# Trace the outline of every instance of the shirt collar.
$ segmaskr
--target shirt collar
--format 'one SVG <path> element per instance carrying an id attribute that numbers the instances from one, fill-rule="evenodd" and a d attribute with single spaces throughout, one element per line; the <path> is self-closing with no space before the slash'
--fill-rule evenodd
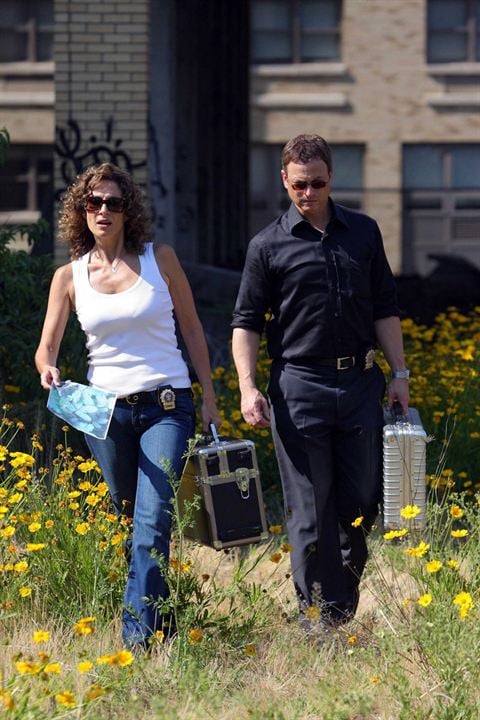
<path id="1" fill-rule="evenodd" d="M 292 233 L 293 229 L 299 224 L 304 222 L 309 223 L 298 210 L 294 203 L 292 202 L 286 214 L 287 226 L 290 233 Z M 331 221 L 338 221 L 347 227 L 349 227 L 348 221 L 342 206 L 337 204 L 329 197 L 329 202 L 331 213 Z"/>

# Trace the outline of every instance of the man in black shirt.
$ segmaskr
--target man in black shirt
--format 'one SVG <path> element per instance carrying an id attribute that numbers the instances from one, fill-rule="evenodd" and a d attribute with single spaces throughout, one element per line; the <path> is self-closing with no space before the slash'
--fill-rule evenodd
<path id="1" fill-rule="evenodd" d="M 333 203 L 330 197 L 332 173 L 331 152 L 324 139 L 316 135 L 300 135 L 288 142 L 282 152 L 282 181 L 292 202 L 290 209 L 250 241 L 233 319 L 233 354 L 239 378 L 242 415 L 254 428 L 271 426 L 282 482 L 294 582 L 299 600 L 302 626 L 313 631 L 311 607 L 319 608 L 323 622 L 334 626 L 353 618 L 358 604 L 358 586 L 367 558 L 366 537 L 377 515 L 381 492 L 381 463 L 382 401 L 385 390 L 384 376 L 374 361 L 374 348 L 379 343 L 393 372 L 387 395 L 389 405 L 396 401 L 408 410 L 408 371 L 405 367 L 402 336 L 393 277 L 387 261 L 379 228 L 373 219 Z M 260 335 L 265 329 L 272 364 L 268 392 L 270 403 L 254 385 Z"/>

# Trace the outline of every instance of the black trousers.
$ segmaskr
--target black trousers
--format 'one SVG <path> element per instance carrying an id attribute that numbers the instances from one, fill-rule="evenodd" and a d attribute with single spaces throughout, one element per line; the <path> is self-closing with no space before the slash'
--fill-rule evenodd
<path id="1" fill-rule="evenodd" d="M 335 623 L 348 620 L 354 615 L 358 601 L 358 586 L 368 555 L 366 539 L 377 514 L 381 498 L 382 432 L 383 419 L 382 401 L 385 390 L 385 380 L 378 366 L 366 371 L 360 368 L 341 371 L 329 368 L 313 368 L 275 361 L 272 366 L 268 393 L 272 411 L 272 430 L 282 482 L 288 535 L 292 550 L 291 557 L 293 578 L 301 610 L 316 604 L 326 619 Z M 353 527 L 351 522 L 361 515 L 364 519 L 360 527 Z"/>

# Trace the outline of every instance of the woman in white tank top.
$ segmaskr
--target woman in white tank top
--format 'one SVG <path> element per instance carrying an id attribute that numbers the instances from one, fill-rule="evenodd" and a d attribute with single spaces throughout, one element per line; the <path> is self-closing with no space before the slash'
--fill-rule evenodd
<path id="1" fill-rule="evenodd" d="M 203 391 L 201 414 L 204 429 L 221 421 L 216 405 L 207 346 L 187 279 L 172 247 L 147 243 L 149 226 L 141 192 L 127 173 L 110 162 L 89 168 L 76 179 L 65 196 L 59 229 L 70 246 L 72 262 L 57 269 L 52 280 L 46 317 L 35 359 L 42 386 L 46 389 L 61 383 L 57 360 L 69 313 L 74 310 L 85 333 L 88 355 L 88 379 L 91 385 L 117 393 L 117 401 L 107 437 L 104 441 L 87 434 L 86 440 L 106 479 L 116 511 L 133 519 L 133 532 L 127 547 L 129 571 L 124 600 L 123 638 L 126 646 L 148 648 L 150 638 L 160 630 L 166 635 L 174 633 L 168 602 L 168 589 L 160 567 L 168 566 L 171 519 L 171 471 L 179 478 L 188 441 L 194 435 L 194 410 L 188 369 L 179 350 L 175 333 L 174 313 L 194 369 Z M 161 564 L 155 554 L 164 558 Z"/>

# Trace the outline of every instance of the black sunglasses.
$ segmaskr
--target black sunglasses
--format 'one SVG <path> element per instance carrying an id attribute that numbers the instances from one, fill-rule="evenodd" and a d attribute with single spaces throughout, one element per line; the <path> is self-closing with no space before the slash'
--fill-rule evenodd
<path id="1" fill-rule="evenodd" d="M 308 186 L 312 187 L 314 189 L 321 189 L 326 187 L 329 181 L 318 179 L 310 182 L 304 181 L 289 181 L 291 186 L 293 190 L 297 191 L 301 191 L 306 190 Z"/>
<path id="2" fill-rule="evenodd" d="M 123 198 L 117 197 L 110 197 L 106 198 L 99 196 L 89 195 L 86 200 L 85 205 L 87 212 L 95 212 L 101 209 L 104 203 L 110 212 L 119 213 L 123 211 L 124 207 L 124 202 Z"/>

